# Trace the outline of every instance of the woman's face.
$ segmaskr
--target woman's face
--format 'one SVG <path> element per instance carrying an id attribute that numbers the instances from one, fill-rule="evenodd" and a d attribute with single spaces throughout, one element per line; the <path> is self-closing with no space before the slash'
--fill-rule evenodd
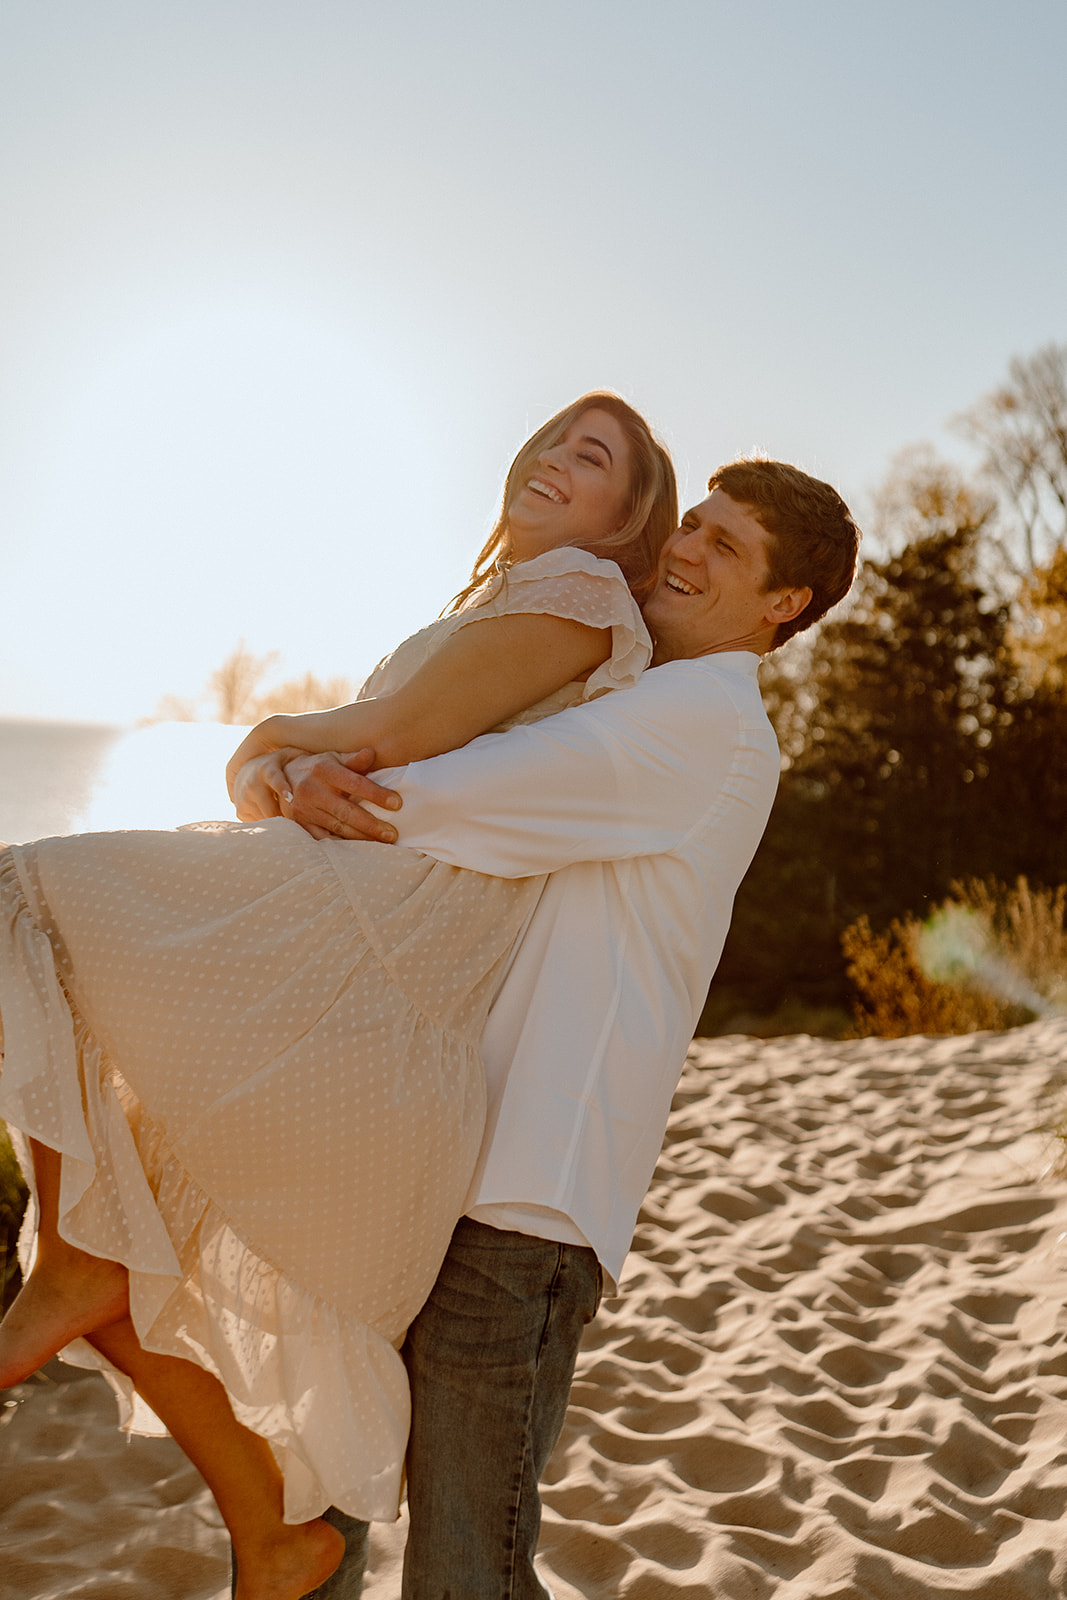
<path id="1" fill-rule="evenodd" d="M 629 508 L 631 480 L 629 444 L 619 422 L 609 413 L 594 407 L 580 414 L 556 445 L 541 450 L 509 508 L 508 524 L 514 561 L 523 561 L 561 546 L 593 543 L 612 534 L 624 524 Z"/>

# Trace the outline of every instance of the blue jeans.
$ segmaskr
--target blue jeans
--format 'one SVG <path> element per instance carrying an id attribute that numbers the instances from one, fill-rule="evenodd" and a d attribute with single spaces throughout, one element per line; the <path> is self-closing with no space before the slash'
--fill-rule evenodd
<path id="1" fill-rule="evenodd" d="M 402 1600 L 546 1600 L 547 1592 L 533 1570 L 542 1510 L 537 1486 L 561 1430 L 582 1332 L 599 1307 L 602 1274 L 592 1249 L 501 1231 L 464 1218 L 458 1225 L 432 1294 L 409 1330 L 403 1351 L 412 1389 L 412 1428 L 408 1453 L 409 1534 L 404 1563 Z M 368 1525 L 335 1510 L 327 1515 L 345 1534 L 349 1545 L 342 1565 L 310 1600 L 360 1600 L 366 1561 Z"/>

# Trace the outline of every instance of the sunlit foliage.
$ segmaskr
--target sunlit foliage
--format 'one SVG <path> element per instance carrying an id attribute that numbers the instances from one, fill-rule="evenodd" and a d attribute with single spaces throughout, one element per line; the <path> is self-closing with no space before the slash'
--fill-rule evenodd
<path id="1" fill-rule="evenodd" d="M 915 1033 L 954 1034 L 1013 1026 L 1051 1012 L 1062 1012 L 1067 995 L 1067 887 L 1040 891 L 1021 876 L 1011 888 L 992 879 L 957 882 L 948 898 L 925 922 L 913 915 L 893 919 L 886 930 L 876 934 L 865 915 L 844 931 L 842 945 L 854 991 L 854 1033 L 893 1038 Z"/>

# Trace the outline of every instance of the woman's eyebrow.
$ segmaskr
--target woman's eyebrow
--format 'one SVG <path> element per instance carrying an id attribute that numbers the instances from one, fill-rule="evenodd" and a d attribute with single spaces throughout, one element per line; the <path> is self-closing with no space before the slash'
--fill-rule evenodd
<path id="1" fill-rule="evenodd" d="M 610 463 L 613 464 L 613 459 L 612 454 L 608 446 L 602 441 L 592 436 L 585 435 L 581 438 L 580 442 L 586 444 L 591 444 L 597 446 L 605 452 L 608 457 Z"/>

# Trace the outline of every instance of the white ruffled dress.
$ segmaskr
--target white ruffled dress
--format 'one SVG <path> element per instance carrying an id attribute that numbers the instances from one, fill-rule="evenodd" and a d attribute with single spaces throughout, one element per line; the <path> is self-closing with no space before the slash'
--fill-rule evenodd
<path id="1" fill-rule="evenodd" d="M 170 832 L 121 832 L 48 839 L 0 853 L 0 1113 L 15 1130 L 62 1152 L 62 1232 L 71 1241 L 129 1267 L 131 1314 L 145 1348 L 194 1360 L 223 1380 L 238 1418 L 271 1442 L 285 1477 L 285 1517 L 303 1522 L 334 1504 L 360 1518 L 397 1516 L 408 1419 L 407 1379 L 397 1349 L 433 1283 L 461 1209 L 483 1130 L 485 1089 L 478 1044 L 502 964 L 537 900 L 544 879 L 502 880 L 444 865 L 417 851 L 367 843 L 316 842 L 291 821 L 207 824 Z M 612 656 L 584 683 L 570 685 L 517 720 L 533 720 L 635 681 L 650 657 L 649 637 L 616 565 L 568 547 L 511 568 L 497 595 L 421 630 L 375 671 L 363 692 L 390 693 L 455 630 L 492 613 L 551 613 L 612 629 Z M 81 1340 L 66 1352 L 78 1364 L 103 1367 L 119 1394 L 126 1428 L 160 1431 L 125 1379 Z"/>

